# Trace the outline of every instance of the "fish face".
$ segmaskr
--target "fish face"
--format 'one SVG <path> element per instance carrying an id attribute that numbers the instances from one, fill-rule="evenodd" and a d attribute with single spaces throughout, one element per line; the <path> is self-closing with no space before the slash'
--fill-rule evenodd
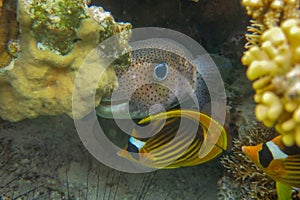
<path id="1" fill-rule="evenodd" d="M 129 99 L 129 109 L 130 113 L 136 112 L 141 117 L 160 112 L 164 109 L 167 110 L 177 105 L 179 101 L 183 99 L 185 96 L 193 93 L 193 87 L 181 87 L 187 85 L 186 80 L 191 80 L 193 77 L 192 73 L 186 73 L 184 77 L 181 71 L 177 70 L 179 66 L 181 68 L 186 67 L 181 64 L 175 64 L 176 61 L 159 59 L 154 63 L 144 62 L 146 63 L 130 68 L 125 74 L 119 75 L 119 81 L 120 85 L 116 92 L 117 94 L 116 99 Z M 156 105 L 162 105 L 159 107 Z"/>
<path id="2" fill-rule="evenodd" d="M 106 118 L 129 118 L 126 112 L 130 111 L 130 118 L 143 118 L 151 114 L 155 114 L 175 107 L 182 102 L 186 101 L 187 97 L 196 94 L 200 108 L 209 101 L 208 90 L 196 66 L 192 61 L 191 57 L 183 47 L 179 47 L 166 40 L 154 40 L 156 42 L 148 41 L 140 48 L 131 51 L 132 61 L 129 67 L 125 69 L 116 69 L 116 74 L 118 78 L 119 86 L 109 98 L 104 99 L 97 109 L 97 114 Z M 105 107 L 103 102 L 109 102 L 107 103 L 114 115 L 106 115 Z"/>
<path id="3" fill-rule="evenodd" d="M 256 165 L 259 165 L 259 158 L 258 153 L 262 148 L 262 144 L 255 146 L 243 146 L 242 148 L 242 152 L 248 156 Z"/>
<path id="4" fill-rule="evenodd" d="M 242 151 L 260 168 L 269 176 L 276 181 L 278 181 L 291 186 L 298 188 L 300 188 L 300 149 L 295 147 L 287 147 L 282 144 L 281 140 L 283 136 L 277 136 L 272 140 L 265 143 L 262 143 L 256 146 L 243 146 Z"/>

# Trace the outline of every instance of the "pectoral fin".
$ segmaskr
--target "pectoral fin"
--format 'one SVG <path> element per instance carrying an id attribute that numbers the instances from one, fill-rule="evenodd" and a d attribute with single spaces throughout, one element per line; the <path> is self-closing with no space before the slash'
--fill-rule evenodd
<path id="1" fill-rule="evenodd" d="M 276 187 L 278 198 L 278 200 L 291 200 L 292 198 L 292 188 L 291 186 L 278 181 L 276 183 Z"/>

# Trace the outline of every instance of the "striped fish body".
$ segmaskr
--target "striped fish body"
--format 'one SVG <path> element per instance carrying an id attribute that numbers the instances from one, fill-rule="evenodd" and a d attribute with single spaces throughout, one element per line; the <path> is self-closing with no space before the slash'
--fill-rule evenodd
<path id="1" fill-rule="evenodd" d="M 276 181 L 289 185 L 293 187 L 300 188 L 300 148 L 295 146 L 287 147 L 283 145 L 281 140 L 281 136 L 277 136 L 272 140 L 265 143 L 260 144 L 256 146 L 246 146 L 242 147 L 243 152 L 259 167 L 269 176 Z"/>
<path id="2" fill-rule="evenodd" d="M 118 153 L 120 156 L 132 161 L 148 167 L 162 169 L 175 168 L 187 166 L 192 166 L 204 163 L 217 157 L 225 150 L 227 150 L 229 143 L 228 135 L 226 131 L 219 123 L 202 113 L 191 110 L 173 110 L 148 117 L 138 123 L 142 125 L 150 122 L 148 129 L 152 136 L 143 140 L 139 137 L 146 134 L 136 129 L 133 131 L 133 135 L 129 141 L 127 146 Z M 207 155 L 201 155 L 201 148 L 209 141 L 205 141 L 213 137 L 216 137 L 216 143 Z"/>

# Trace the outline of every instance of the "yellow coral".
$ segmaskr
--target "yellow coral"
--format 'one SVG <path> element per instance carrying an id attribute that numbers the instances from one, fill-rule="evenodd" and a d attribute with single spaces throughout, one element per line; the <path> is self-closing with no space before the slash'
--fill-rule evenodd
<path id="1" fill-rule="evenodd" d="M 248 48 L 254 45 L 260 45 L 260 37 L 263 32 L 267 29 L 278 26 L 284 21 L 288 19 L 299 19 L 300 13 L 299 8 L 300 0 L 242 0 L 242 3 L 245 7 L 249 15 L 252 16 L 253 20 L 250 20 L 250 25 L 248 28 L 249 33 L 245 35 L 248 41 L 248 42 L 244 47 Z"/>
<path id="2" fill-rule="evenodd" d="M 253 19 L 258 20 L 258 21 L 266 26 L 266 28 L 271 28 L 275 26 L 278 26 L 281 22 L 286 20 L 287 19 L 298 19 L 300 15 L 299 9 L 299 0 L 242 0 L 242 3 L 245 7 L 247 11 L 247 14 L 252 16 Z"/>
<path id="3" fill-rule="evenodd" d="M 281 23 L 281 26 L 275 26 L 265 31 L 260 37 L 261 45 L 252 46 L 249 50 L 245 52 L 242 58 L 243 64 L 248 66 L 247 72 L 247 76 L 249 79 L 254 81 L 253 86 L 256 92 L 254 99 L 258 104 L 255 110 L 256 115 L 258 120 L 262 122 L 269 127 L 275 126 L 276 130 L 283 135 L 283 142 L 289 146 L 295 143 L 300 147 L 300 19 L 289 19 Z"/>
<path id="4" fill-rule="evenodd" d="M 245 36 L 248 42 L 245 44 L 245 48 L 247 49 L 251 47 L 251 46 L 255 46 L 260 45 L 260 38 L 261 34 L 265 31 L 266 27 L 262 24 L 260 23 L 256 20 L 250 20 L 250 23 L 251 25 L 247 27 L 248 34 L 247 32 L 245 35 Z"/>
<path id="5" fill-rule="evenodd" d="M 97 21 L 91 17 L 82 19 L 76 33 L 79 40 L 75 43 L 71 52 L 65 55 L 60 55 L 47 49 L 38 48 L 38 43 L 31 29 L 31 19 L 23 1 L 18 1 L 18 18 L 21 30 L 22 37 L 20 39 L 21 52 L 18 58 L 10 64 L 10 68 L 0 74 L 0 114 L 1 118 L 13 121 L 18 121 L 27 118 L 34 118 L 43 115 L 55 115 L 67 113 L 73 118 L 72 107 L 72 96 L 74 85 L 74 81 L 81 64 L 85 58 L 87 54 L 97 46 L 103 36 L 99 34 L 103 29 Z M 111 91 L 117 84 L 117 80 L 113 68 L 108 68 L 99 79 L 99 84 L 97 85 L 95 97 L 95 105 L 90 105 L 86 106 L 83 101 L 76 110 L 81 111 L 77 113 L 76 117 L 81 117 L 90 112 L 92 106 L 97 105 L 103 95 Z M 105 25 L 112 25 L 117 34 L 122 28 L 131 26 L 125 23 L 119 24 L 114 21 L 110 14 L 111 24 Z M 81 86 L 88 90 L 91 84 L 88 78 Z M 89 71 L 86 77 L 93 77 L 93 71 Z M 101 64 L 94 62 L 88 63 L 99 66 Z M 104 70 L 104 66 L 100 66 L 99 70 Z M 125 43 L 126 38 L 119 38 Z M 86 9 L 92 9 L 87 7 Z"/>

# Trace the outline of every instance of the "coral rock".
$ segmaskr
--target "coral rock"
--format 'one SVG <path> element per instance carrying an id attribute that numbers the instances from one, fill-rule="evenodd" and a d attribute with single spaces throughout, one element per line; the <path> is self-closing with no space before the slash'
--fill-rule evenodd
<path id="1" fill-rule="evenodd" d="M 300 62 L 299 58 L 300 40 L 300 19 L 290 19 L 283 22 L 280 27 L 274 27 L 267 30 L 261 35 L 261 46 L 254 46 L 244 53 L 242 60 L 243 64 L 249 66 L 247 70 L 247 76 L 249 79 L 254 81 L 253 86 L 256 92 L 254 100 L 258 103 L 255 111 L 258 120 L 263 122 L 266 126 L 270 127 L 275 126 L 276 130 L 283 135 L 283 142 L 289 146 L 295 143 L 300 146 L 300 123 L 299 117 L 300 113 Z"/>
<path id="2" fill-rule="evenodd" d="M 40 115 L 57 115 L 66 113 L 73 118 L 72 107 L 72 96 L 75 77 L 85 57 L 101 42 L 115 33 L 119 33 L 122 30 L 126 30 L 131 28 L 131 24 L 121 23 L 116 23 L 111 15 L 98 7 L 99 12 L 102 12 L 102 21 L 96 21 L 92 15 L 91 9 L 82 4 L 72 2 L 73 11 L 85 9 L 86 16 L 80 19 L 74 33 L 78 39 L 68 46 L 67 51 L 62 51 L 66 54 L 62 55 L 60 47 L 56 42 L 60 42 L 51 39 L 43 41 L 39 40 L 43 32 L 35 32 L 38 28 L 33 20 L 30 2 L 35 2 L 19 0 L 18 3 L 18 21 L 20 25 L 21 35 L 19 41 L 21 52 L 16 60 L 10 64 L 10 68 L 0 74 L 0 114 L 1 118 L 13 121 L 18 121 L 27 118 L 34 118 Z M 102 96 L 110 92 L 117 84 L 117 80 L 114 72 L 114 68 L 110 67 L 98 78 L 99 82 L 96 86 L 95 104 L 86 106 L 83 101 L 79 106 L 80 113 L 77 113 L 76 117 L 82 117 L 89 112 L 94 106 L 98 104 Z M 89 88 L 89 78 L 93 76 L 93 71 L 89 71 L 86 75 L 87 78 L 81 87 L 85 88 Z M 104 70 L 104 66 L 94 62 L 90 64 L 99 66 L 99 70 Z M 120 37 L 120 43 L 126 43 L 128 37 Z M 40 15 L 41 18 L 46 21 L 49 15 Z M 64 34 L 64 29 L 58 29 L 58 35 Z M 68 1 L 58 1 L 58 4 L 68 3 Z M 46 5 L 49 1 L 38 1 Z M 40 9 L 45 8 L 39 3 Z"/>
<path id="3" fill-rule="evenodd" d="M 16 39 L 18 35 L 18 27 L 16 19 L 16 14 L 14 9 L 4 5 L 2 0 L 0 3 L 0 68 L 3 68 L 7 66 L 12 61 L 13 57 L 8 50 L 7 45 L 10 39 L 11 40 Z"/>

